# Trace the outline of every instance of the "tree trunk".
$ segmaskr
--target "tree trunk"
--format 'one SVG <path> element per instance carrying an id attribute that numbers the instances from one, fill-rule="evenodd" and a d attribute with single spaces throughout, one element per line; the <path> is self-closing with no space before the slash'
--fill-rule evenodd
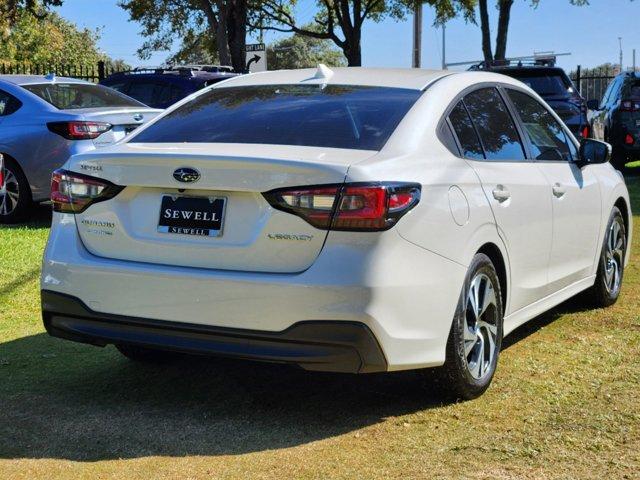
<path id="1" fill-rule="evenodd" d="M 499 12 L 498 27 L 496 43 L 495 60 L 504 61 L 506 57 L 506 49 L 507 45 L 508 29 L 510 18 L 510 11 L 513 4 L 513 0 L 499 0 Z"/>
<path id="2" fill-rule="evenodd" d="M 493 62 L 493 56 L 491 42 L 491 36 L 490 29 L 488 12 L 487 7 L 487 0 L 479 0 L 479 7 L 481 24 L 482 40 L 482 48 L 484 59 L 486 65 L 491 65 Z"/>
<path id="3" fill-rule="evenodd" d="M 217 8 L 217 16 L 211 3 L 212 0 L 200 0 L 208 20 L 209 26 L 210 29 L 215 36 L 219 60 L 221 65 L 231 65 L 231 60 L 227 38 L 227 8 L 225 0 L 215 0 Z"/>
<path id="4" fill-rule="evenodd" d="M 230 51 L 231 60 L 231 64 L 236 72 L 244 72 L 246 69 L 246 44 L 247 22 L 247 0 L 228 0 L 227 23 L 227 38 Z"/>
<path id="5" fill-rule="evenodd" d="M 342 48 L 345 56 L 347 60 L 349 67 L 358 67 L 362 65 L 361 42 L 361 29 L 358 27 L 354 27 L 350 36 L 346 38 L 345 44 Z"/>

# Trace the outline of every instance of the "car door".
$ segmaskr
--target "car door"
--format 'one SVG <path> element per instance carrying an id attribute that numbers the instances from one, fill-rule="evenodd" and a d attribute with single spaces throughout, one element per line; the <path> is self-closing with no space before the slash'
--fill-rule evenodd
<path id="1" fill-rule="evenodd" d="M 498 232 L 506 246 L 510 271 L 509 302 L 507 314 L 515 312 L 544 297 L 548 291 L 547 267 L 551 248 L 552 207 L 548 192 L 548 182 L 534 163 L 526 160 L 521 136 L 503 98 L 495 86 L 482 87 L 467 94 L 452 110 L 449 117 L 463 153 L 478 175 L 495 217 Z"/>
<path id="2" fill-rule="evenodd" d="M 559 290 L 587 277 L 592 274 L 600 229 L 601 207 L 601 195 L 599 185 L 592 168 L 587 167 L 579 168 L 576 163 L 578 148 L 561 124 L 544 105 L 526 92 L 508 88 L 506 92 L 520 118 L 528 142 L 530 155 L 549 183 L 548 195 L 552 202 L 553 222 L 552 248 L 549 263 L 549 284 L 552 292 Z"/>

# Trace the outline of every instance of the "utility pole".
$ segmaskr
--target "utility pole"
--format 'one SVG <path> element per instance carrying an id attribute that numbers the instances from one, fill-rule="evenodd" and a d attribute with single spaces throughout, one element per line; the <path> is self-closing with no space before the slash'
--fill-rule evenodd
<path id="1" fill-rule="evenodd" d="M 423 6 L 421 0 L 416 0 L 414 6 L 414 17 L 413 40 L 413 49 L 412 68 L 421 68 L 421 55 L 422 33 L 422 18 Z"/>
<path id="2" fill-rule="evenodd" d="M 632 52 L 632 59 L 633 71 L 635 74 L 636 70 L 636 49 L 634 48 Z"/>
<path id="3" fill-rule="evenodd" d="M 618 37 L 619 43 L 619 55 L 620 73 L 624 72 L 623 71 L 623 58 L 622 41 L 622 37 Z"/>
<path id="4" fill-rule="evenodd" d="M 443 22 L 442 27 L 442 70 L 447 70 L 446 57 L 446 26 Z"/>

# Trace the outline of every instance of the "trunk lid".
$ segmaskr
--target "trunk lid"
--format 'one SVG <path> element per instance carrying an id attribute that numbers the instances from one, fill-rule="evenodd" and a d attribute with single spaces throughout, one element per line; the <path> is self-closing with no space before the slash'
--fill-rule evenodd
<path id="1" fill-rule="evenodd" d="M 145 107 L 126 107 L 124 108 L 93 108 L 66 110 L 61 111 L 74 116 L 79 116 L 85 121 L 105 122 L 111 124 L 113 128 L 93 140 L 94 145 L 98 148 L 109 146 L 123 139 L 129 134 L 142 125 L 153 119 L 164 111 Z"/>
<path id="2" fill-rule="evenodd" d="M 214 269 L 287 273 L 300 272 L 310 267 L 322 249 L 327 232 L 315 228 L 297 216 L 271 208 L 261 193 L 280 187 L 343 183 L 350 164 L 371 157 L 376 152 L 311 147 L 225 144 L 187 144 L 183 146 L 127 143 L 74 157 L 69 169 L 104 179 L 127 188 L 111 200 L 94 204 L 76 218 L 79 233 L 83 243 L 90 252 L 102 257 L 159 264 Z M 194 222 L 198 211 L 213 208 L 210 213 L 220 223 L 206 235 L 201 232 L 202 223 Z M 176 171 L 197 171 L 199 178 L 194 183 L 181 183 L 173 176 Z M 170 233 L 164 225 L 171 224 L 172 213 L 177 215 L 178 223 L 190 233 Z M 172 212 L 161 220 L 168 208 Z"/>

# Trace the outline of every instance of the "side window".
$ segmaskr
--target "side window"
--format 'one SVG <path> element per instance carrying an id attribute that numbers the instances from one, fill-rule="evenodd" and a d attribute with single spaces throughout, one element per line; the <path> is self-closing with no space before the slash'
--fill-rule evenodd
<path id="1" fill-rule="evenodd" d="M 600 109 L 604 109 L 607 104 L 608 106 L 608 101 L 614 86 L 616 80 L 615 79 L 610 82 L 602 98 L 600 105 Z"/>
<path id="2" fill-rule="evenodd" d="M 0 116 L 7 116 L 17 111 L 22 105 L 20 101 L 12 95 L 4 91 L 0 90 Z"/>
<path id="3" fill-rule="evenodd" d="M 620 94 L 622 81 L 621 77 L 617 77 L 614 81 L 613 89 L 612 90 L 608 99 L 608 105 L 612 106 L 616 104 L 618 102 Z"/>
<path id="4" fill-rule="evenodd" d="M 515 90 L 508 89 L 507 92 L 521 119 L 531 143 L 531 152 L 534 159 L 541 160 L 559 160 L 572 161 L 572 156 L 568 144 L 568 140 L 562 127 L 543 105 L 540 104 L 537 100 L 526 94 Z"/>
<path id="5" fill-rule="evenodd" d="M 484 159 L 484 153 L 477 134 L 465 107 L 461 100 L 454 108 L 449 115 L 449 119 L 456 135 L 462 151 L 462 155 L 466 158 L 475 159 Z"/>
<path id="6" fill-rule="evenodd" d="M 137 82 L 132 83 L 127 94 L 131 97 L 146 105 L 150 105 L 153 101 L 154 97 L 154 91 L 156 84 L 152 82 L 137 81 Z"/>
<path id="7" fill-rule="evenodd" d="M 523 147 L 513 120 L 510 115 L 504 102 L 496 89 L 491 87 L 478 90 L 470 93 L 464 99 L 464 103 L 478 132 L 487 160 L 524 160 L 525 156 Z"/>

